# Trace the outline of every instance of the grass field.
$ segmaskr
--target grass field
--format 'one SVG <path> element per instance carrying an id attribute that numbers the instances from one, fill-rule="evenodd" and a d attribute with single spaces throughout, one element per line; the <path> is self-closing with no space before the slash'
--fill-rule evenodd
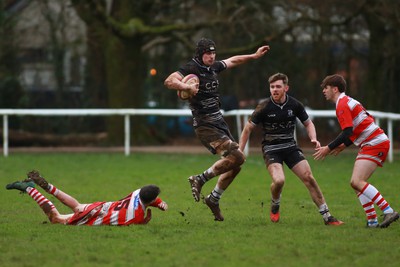
<path id="1" fill-rule="evenodd" d="M 300 181 L 287 171 L 287 178 L 281 204 L 281 221 L 275 225 L 267 219 L 270 198 L 269 189 L 270 179 L 259 155 L 253 155 L 248 158 L 240 174 L 222 198 L 221 206 L 225 222 L 214 222 L 211 213 L 204 204 L 193 201 L 187 180 L 188 175 L 200 173 L 218 158 L 209 155 L 149 154 L 139 153 L 126 157 L 120 154 L 14 154 L 6 158 L 0 157 L 0 180 L 2 185 L 0 217 L 0 266 L 312 266 L 398 266 L 400 258 L 399 238 L 400 234 L 400 224 L 396 222 L 386 229 L 366 229 L 365 224 L 365 215 L 349 185 L 349 178 L 355 154 L 346 154 L 320 162 L 310 159 L 313 170 L 333 215 L 344 221 L 345 225 L 338 227 L 325 226 L 307 191 Z M 15 190 L 7 191 L 3 188 L 7 183 L 26 178 L 25 174 L 32 169 L 37 169 L 53 184 L 74 196 L 82 203 L 98 201 L 117 200 L 145 184 L 154 183 L 162 188 L 161 197 L 170 205 L 167 212 L 153 210 L 153 219 L 148 225 L 124 227 L 99 227 L 52 225 L 46 222 L 46 218 L 34 201 L 27 194 L 21 195 Z M 394 208 L 400 210 L 399 156 L 395 154 L 395 162 L 377 170 L 370 182 L 375 185 Z M 62 213 L 70 212 L 53 197 L 49 197 Z M 205 185 L 203 192 L 208 194 L 215 184 L 214 179 Z"/>

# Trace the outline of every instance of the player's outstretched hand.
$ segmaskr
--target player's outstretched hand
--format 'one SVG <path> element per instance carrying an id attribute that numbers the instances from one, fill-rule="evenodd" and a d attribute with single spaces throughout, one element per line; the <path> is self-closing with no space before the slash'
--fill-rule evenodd
<path id="1" fill-rule="evenodd" d="M 256 54 L 256 58 L 259 58 L 266 54 L 270 49 L 271 48 L 267 45 L 259 47 L 255 54 Z"/>
<path id="2" fill-rule="evenodd" d="M 342 144 L 340 145 L 334 149 L 328 154 L 332 155 L 337 156 L 340 152 L 344 150 L 346 147 L 344 144 Z"/>
<path id="3" fill-rule="evenodd" d="M 312 142 L 314 144 L 316 149 L 320 148 L 321 146 L 319 141 L 317 140 L 311 140 L 311 144 Z"/>
<path id="4" fill-rule="evenodd" d="M 317 160 L 322 160 L 326 157 L 325 156 L 329 154 L 330 150 L 328 146 L 324 146 L 322 147 L 316 148 L 315 151 L 316 151 L 313 155 L 314 159 Z"/>
<path id="5" fill-rule="evenodd" d="M 158 206 L 158 208 L 164 211 L 166 211 L 168 208 L 168 204 L 166 202 L 162 201 Z"/>

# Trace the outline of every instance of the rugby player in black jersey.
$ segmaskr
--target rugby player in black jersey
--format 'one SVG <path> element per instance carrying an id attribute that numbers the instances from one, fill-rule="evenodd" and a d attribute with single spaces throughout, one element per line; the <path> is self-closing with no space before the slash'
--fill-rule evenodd
<path id="1" fill-rule="evenodd" d="M 242 132 L 239 143 L 239 149 L 243 151 L 252 131 L 259 125 L 261 126 L 263 131 L 262 150 L 265 163 L 268 171 L 272 179 L 271 189 L 271 203 L 270 220 L 273 222 L 278 222 L 280 218 L 280 206 L 281 196 L 285 180 L 283 165 L 284 162 L 292 171 L 306 186 L 326 225 L 340 225 L 344 223 L 332 216 L 317 182 L 314 178 L 309 164 L 295 140 L 294 135 L 296 120 L 299 119 L 306 128 L 308 136 L 316 148 L 320 147 L 314 124 L 309 117 L 302 103 L 287 94 L 289 89 L 288 78 L 285 74 L 277 73 L 269 77 L 269 87 L 271 96 L 265 100 L 258 104 Z"/>
<path id="2" fill-rule="evenodd" d="M 189 181 L 193 197 L 196 202 L 200 201 L 200 195 L 202 187 L 205 183 L 214 177 L 219 176 L 218 180 L 215 187 L 209 195 L 205 197 L 204 202 L 211 210 L 216 221 L 223 221 L 224 219 L 219 207 L 219 201 L 223 193 L 238 174 L 245 159 L 244 154 L 239 150 L 239 146 L 232 136 L 220 110 L 220 101 L 218 88 L 219 84 L 217 76 L 222 71 L 261 57 L 269 51 L 269 45 L 261 46 L 254 54 L 238 55 L 220 61 L 216 60 L 216 47 L 214 42 L 209 39 L 203 38 L 196 44 L 195 55 L 191 60 L 167 77 L 164 83 L 168 89 L 179 90 L 190 90 L 192 97 L 188 100 L 193 117 L 193 127 L 198 138 L 205 147 L 213 154 L 217 154 L 222 157 L 201 174 L 190 176 Z M 186 84 L 181 81 L 187 74 L 196 74 L 199 78 L 199 84 Z"/>

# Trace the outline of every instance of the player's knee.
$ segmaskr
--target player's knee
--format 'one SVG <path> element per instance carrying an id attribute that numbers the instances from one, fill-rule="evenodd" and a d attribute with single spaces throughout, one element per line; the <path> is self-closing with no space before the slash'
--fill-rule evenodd
<path id="1" fill-rule="evenodd" d="M 60 216 L 56 216 L 58 215 L 54 213 L 50 213 L 48 214 L 48 218 L 50 222 L 50 223 L 55 224 L 59 223 L 60 218 L 58 217 Z"/>
<path id="2" fill-rule="evenodd" d="M 276 187 L 282 188 L 283 187 L 285 183 L 285 179 L 283 178 L 274 178 L 273 181 L 272 185 Z"/>
<path id="3" fill-rule="evenodd" d="M 235 160 L 235 163 L 239 166 L 241 166 L 245 161 L 245 156 L 240 150 L 236 149 L 237 150 L 234 150 L 230 153 L 234 156 Z M 240 172 L 240 167 L 239 170 Z"/>
<path id="4" fill-rule="evenodd" d="M 358 183 L 356 182 L 358 181 L 352 180 L 350 181 L 350 185 L 354 190 L 359 191 L 360 191 L 360 187 Z"/>
<path id="5" fill-rule="evenodd" d="M 240 166 L 244 163 L 245 159 L 245 155 L 239 150 L 239 144 L 235 142 L 229 140 L 225 142 L 219 147 L 219 149 L 220 155 L 224 158 L 229 160 L 233 166 Z"/>

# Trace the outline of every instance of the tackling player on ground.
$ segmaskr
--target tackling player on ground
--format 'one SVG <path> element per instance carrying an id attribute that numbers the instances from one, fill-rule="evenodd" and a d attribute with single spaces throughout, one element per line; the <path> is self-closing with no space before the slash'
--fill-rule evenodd
<path id="1" fill-rule="evenodd" d="M 46 181 L 37 171 L 32 171 L 28 173 L 28 179 L 22 181 L 18 181 L 7 185 L 5 189 L 10 190 L 15 189 L 29 194 L 36 202 L 47 216 L 50 222 L 54 224 L 79 225 L 114 225 L 118 226 L 134 224 L 146 224 L 152 219 L 151 211 L 148 207 L 156 207 L 164 211 L 168 209 L 168 205 L 158 197 L 160 190 L 158 186 L 152 185 L 148 185 L 134 191 L 124 198 L 118 201 L 104 202 L 96 202 L 89 204 L 81 204 L 76 199 L 62 191 Z M 35 188 L 35 184 L 39 185 L 48 193 L 53 195 L 65 205 L 69 207 L 75 213 L 69 214 L 60 214 L 52 202 L 45 197 Z"/>
<path id="2" fill-rule="evenodd" d="M 297 118 L 302 122 L 306 129 L 311 142 L 318 148 L 321 145 L 317 139 L 316 131 L 313 123 L 309 117 L 302 103 L 287 94 L 289 89 L 288 78 L 285 74 L 277 73 L 268 78 L 271 96 L 258 105 L 243 129 L 239 144 L 241 150 L 243 150 L 247 143 L 251 133 L 257 125 L 261 126 L 263 131 L 262 150 L 265 163 L 268 171 L 272 179 L 271 189 L 271 203 L 270 220 L 273 222 L 278 222 L 280 218 L 280 208 L 281 196 L 285 180 L 285 176 L 283 167 L 284 162 L 292 171 L 306 186 L 326 225 L 340 225 L 344 223 L 332 216 L 317 182 L 313 176 L 311 169 L 308 162 L 304 156 L 301 149 L 297 146 L 294 136 L 295 126 Z"/>
<path id="3" fill-rule="evenodd" d="M 375 187 L 367 182 L 378 166 L 382 167 L 388 153 L 390 146 L 390 141 L 382 129 L 375 123 L 374 119 L 361 104 L 361 103 L 345 94 L 347 85 L 345 79 L 340 75 L 335 74 L 326 77 L 322 82 L 323 93 L 326 99 L 336 104 L 336 115 L 342 131 L 336 138 L 326 146 L 317 148 L 314 157 L 317 160 L 324 159 L 326 155 L 330 154 L 336 156 L 346 147 L 354 144 L 360 148 L 356 158 L 351 179 L 351 186 L 355 191 L 360 202 L 366 214 L 367 220 L 367 226 L 372 228 L 379 227 L 384 228 L 388 226 L 399 218 L 398 212 L 394 211 L 389 204 Z M 380 208 L 384 215 L 382 223 L 378 223 L 377 215 L 375 209 L 374 204 Z"/>
<path id="4" fill-rule="evenodd" d="M 238 145 L 233 138 L 220 110 L 220 104 L 218 88 L 219 84 L 217 76 L 222 71 L 261 57 L 269 51 L 269 46 L 261 46 L 255 53 L 246 55 L 238 55 L 219 61 L 216 60 L 216 48 L 215 44 L 212 40 L 203 38 L 197 44 L 194 58 L 167 77 L 164 84 L 168 89 L 179 90 L 191 90 L 192 97 L 188 100 L 193 117 L 193 127 L 198 138 L 202 143 L 211 153 L 220 155 L 221 159 L 217 161 L 209 168 L 201 174 L 190 176 L 189 181 L 193 196 L 196 202 L 200 201 L 200 195 L 202 187 L 205 183 L 214 177 L 219 176 L 217 184 L 210 194 L 204 199 L 205 203 L 211 210 L 214 215 L 216 221 L 220 221 L 224 220 L 219 207 L 219 201 L 223 193 L 238 174 L 240 170 L 245 158 L 242 152 L 238 149 Z M 194 74 L 198 76 L 200 81 L 199 85 L 195 84 L 186 84 L 181 81 L 187 74 Z"/>

